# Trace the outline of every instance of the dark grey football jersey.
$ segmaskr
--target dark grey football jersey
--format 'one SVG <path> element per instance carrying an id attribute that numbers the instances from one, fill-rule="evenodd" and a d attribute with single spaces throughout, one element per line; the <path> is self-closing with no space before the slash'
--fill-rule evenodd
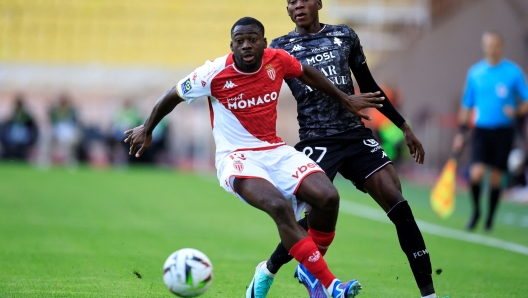
<path id="1" fill-rule="evenodd" d="M 355 94 L 351 74 L 350 67 L 358 66 L 366 61 L 358 36 L 351 28 L 345 25 L 325 25 L 320 32 L 313 34 L 299 34 L 293 31 L 288 34 L 273 40 L 269 47 L 283 49 L 295 57 L 303 64 L 313 66 L 328 78 L 334 85 L 347 94 Z M 300 126 L 299 135 L 301 140 L 316 136 L 328 136 L 363 125 L 363 122 L 334 99 L 317 90 L 313 89 L 296 79 L 285 79 L 297 102 L 298 121 Z"/>

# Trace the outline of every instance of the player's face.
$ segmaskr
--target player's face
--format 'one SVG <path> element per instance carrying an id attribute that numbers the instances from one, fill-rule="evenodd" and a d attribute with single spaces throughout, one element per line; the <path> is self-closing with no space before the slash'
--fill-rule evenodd
<path id="1" fill-rule="evenodd" d="M 232 33 L 231 49 L 234 53 L 235 61 L 236 66 L 240 69 L 247 72 L 252 72 L 256 71 L 260 68 L 264 50 L 267 46 L 267 42 L 263 35 L 262 30 L 256 25 L 240 25 L 235 27 Z"/>
<path id="2" fill-rule="evenodd" d="M 322 4 L 321 0 L 288 0 L 287 10 L 288 14 L 293 22 L 299 27 L 303 28 L 308 27 L 313 24 L 319 22 L 318 17 L 318 10 L 322 9 Z"/>
<path id="3" fill-rule="evenodd" d="M 482 47 L 484 54 L 487 59 L 496 63 L 497 62 L 501 59 L 503 51 L 503 43 L 501 37 L 495 34 L 487 33 L 483 35 L 482 40 Z"/>

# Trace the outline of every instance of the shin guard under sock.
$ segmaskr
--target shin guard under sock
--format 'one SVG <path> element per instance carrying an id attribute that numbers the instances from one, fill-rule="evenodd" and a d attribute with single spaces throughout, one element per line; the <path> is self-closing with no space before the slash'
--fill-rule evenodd
<path id="1" fill-rule="evenodd" d="M 309 227 L 308 234 L 313 240 L 317 246 L 322 255 L 324 256 L 333 240 L 335 235 L 335 231 L 333 232 L 325 232 L 314 230 L 310 228 Z"/>
<path id="2" fill-rule="evenodd" d="M 427 250 L 421 233 L 416 223 L 407 201 L 402 201 L 394 206 L 387 214 L 391 221 L 395 224 L 400 245 L 407 257 L 412 271 L 422 296 L 426 296 L 430 294 L 434 293 L 433 281 L 431 276 L 432 270 L 429 254 Z"/>
<path id="3" fill-rule="evenodd" d="M 291 261 L 293 258 L 288 251 L 280 241 L 277 247 L 268 260 L 266 264 L 268 269 L 271 273 L 276 274 L 281 267 L 285 264 Z M 305 217 L 298 221 L 298 224 L 302 226 L 306 230 L 308 230 L 307 217 Z"/>
<path id="4" fill-rule="evenodd" d="M 311 273 L 327 288 L 329 287 L 335 278 L 335 277 L 329 270 L 325 261 L 311 237 L 306 237 L 299 241 L 291 248 L 290 253 L 298 262 L 305 266 L 307 270 Z"/>

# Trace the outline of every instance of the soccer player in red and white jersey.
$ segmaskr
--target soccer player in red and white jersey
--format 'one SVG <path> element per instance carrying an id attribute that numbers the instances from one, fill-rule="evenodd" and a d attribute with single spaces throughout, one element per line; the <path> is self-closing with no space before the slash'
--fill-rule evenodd
<path id="1" fill-rule="evenodd" d="M 246 17 L 236 21 L 231 30 L 231 53 L 204 64 L 179 82 L 162 96 L 143 125 L 127 131 L 125 142 L 130 143 L 130 152 L 138 157 L 146 150 L 152 138 L 152 132 L 161 119 L 173 110 L 176 105 L 183 101 L 191 103 L 199 97 L 208 96 L 212 128 L 216 146 L 215 164 L 220 185 L 227 191 L 271 216 L 278 228 L 281 241 L 295 259 L 306 267 L 328 290 L 335 297 L 356 297 L 361 287 L 357 279 L 343 283 L 330 272 L 317 246 L 317 237 L 311 237 L 296 221 L 307 202 L 312 208 L 308 222 L 311 230 L 325 235 L 334 233 L 338 210 L 339 196 L 335 187 L 316 163 L 292 147 L 288 146 L 276 135 L 277 103 L 283 78 L 296 78 L 334 98 L 359 117 L 369 118 L 359 112 L 362 108 L 382 106 L 376 102 L 384 100 L 373 93 L 348 95 L 338 89 L 315 68 L 301 65 L 297 59 L 282 50 L 268 49 L 263 26 L 257 19 Z"/>

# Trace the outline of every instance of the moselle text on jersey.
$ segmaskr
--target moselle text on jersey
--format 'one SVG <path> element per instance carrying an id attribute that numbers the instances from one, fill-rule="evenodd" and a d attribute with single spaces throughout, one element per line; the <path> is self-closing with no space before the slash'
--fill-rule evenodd
<path id="1" fill-rule="evenodd" d="M 358 66 L 366 61 L 358 36 L 352 29 L 345 25 L 326 25 L 318 32 L 313 34 L 299 34 L 293 31 L 288 34 L 273 40 L 269 47 L 283 49 L 298 59 L 301 63 L 315 67 L 342 91 L 348 94 L 354 94 L 354 90 L 349 63 L 353 66 Z M 285 79 L 297 101 L 298 119 L 300 128 L 299 133 L 301 140 L 311 137 L 332 135 L 349 129 L 364 125 L 362 121 L 334 99 L 319 91 L 313 89 L 296 79 Z"/>
<path id="2" fill-rule="evenodd" d="M 283 79 L 299 77 L 302 73 L 302 65 L 293 57 L 283 50 L 267 48 L 264 52 L 260 69 L 252 73 L 246 73 L 236 68 L 233 53 L 207 62 L 177 83 L 176 88 L 178 93 L 187 103 L 191 103 L 197 98 L 207 96 L 209 100 L 211 122 L 216 148 L 216 163 L 229 153 L 237 150 L 246 149 L 266 148 L 285 144 L 276 134 L 277 102 Z"/>

